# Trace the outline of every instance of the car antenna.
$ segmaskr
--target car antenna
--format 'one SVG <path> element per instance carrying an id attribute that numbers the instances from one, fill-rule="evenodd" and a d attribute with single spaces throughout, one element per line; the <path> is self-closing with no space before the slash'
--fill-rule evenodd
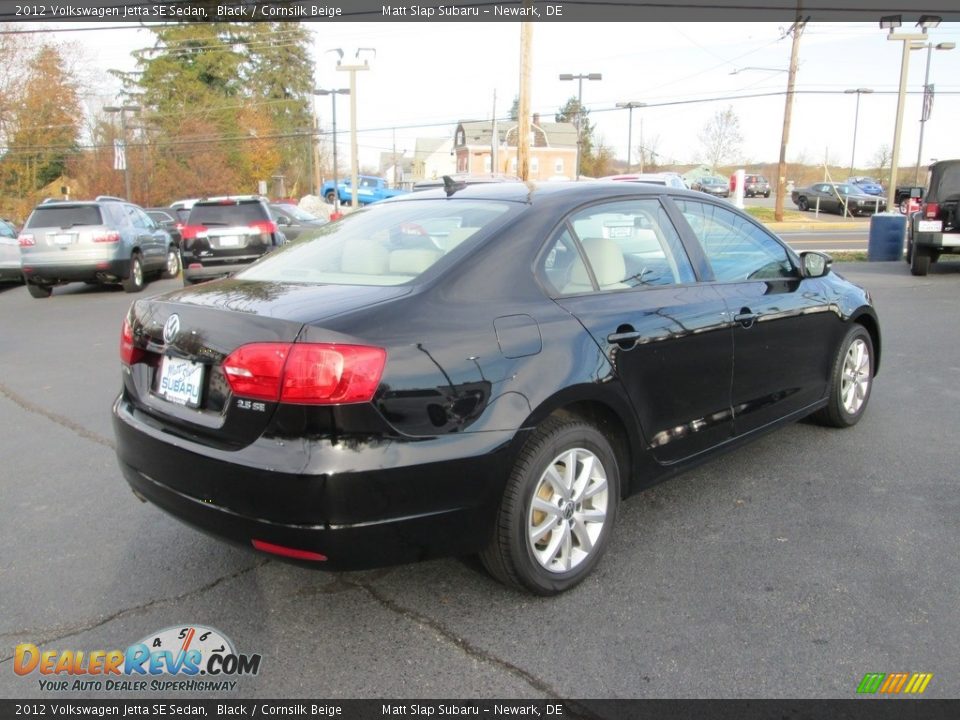
<path id="1" fill-rule="evenodd" d="M 443 177 L 444 189 L 448 197 L 449 197 L 456 192 L 466 187 L 466 183 L 462 181 L 455 181 L 450 175 L 444 175 Z"/>

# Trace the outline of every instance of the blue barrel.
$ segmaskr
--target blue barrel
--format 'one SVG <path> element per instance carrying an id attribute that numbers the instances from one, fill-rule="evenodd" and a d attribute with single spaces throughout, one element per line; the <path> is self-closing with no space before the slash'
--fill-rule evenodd
<path id="1" fill-rule="evenodd" d="M 872 215 L 870 224 L 868 246 L 868 261 L 894 261 L 902 258 L 906 228 L 906 216 L 897 212 L 886 212 Z"/>

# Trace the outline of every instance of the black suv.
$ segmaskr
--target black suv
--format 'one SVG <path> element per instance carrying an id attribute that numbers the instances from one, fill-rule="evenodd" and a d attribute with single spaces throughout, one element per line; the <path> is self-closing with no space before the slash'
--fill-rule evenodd
<path id="1" fill-rule="evenodd" d="M 272 217 L 265 198 L 244 196 L 205 199 L 197 202 L 191 209 L 187 223 L 182 229 L 181 252 L 184 285 L 188 285 L 210 279 L 227 276 L 243 268 L 286 240 Z"/>
<path id="2" fill-rule="evenodd" d="M 927 274 L 930 264 L 938 261 L 941 254 L 960 253 L 960 159 L 940 161 L 932 164 L 929 169 L 927 185 L 919 212 L 913 214 L 908 225 L 907 258 L 913 275 L 923 276 Z"/>
<path id="3" fill-rule="evenodd" d="M 744 193 L 745 197 L 761 196 L 768 198 L 771 192 L 770 185 L 767 179 L 763 175 L 747 174 L 744 180 Z"/>

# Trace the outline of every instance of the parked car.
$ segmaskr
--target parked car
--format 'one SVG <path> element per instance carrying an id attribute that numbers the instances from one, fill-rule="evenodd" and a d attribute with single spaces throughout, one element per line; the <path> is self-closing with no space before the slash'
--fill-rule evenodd
<path id="1" fill-rule="evenodd" d="M 729 181 L 719 176 L 705 176 L 698 179 L 694 186 L 694 189 L 707 194 L 718 197 L 729 198 L 730 192 Z"/>
<path id="2" fill-rule="evenodd" d="M 860 190 L 869 195 L 881 196 L 886 193 L 879 181 L 870 177 L 859 176 L 846 179 L 847 184 L 851 184 L 857 186 Z"/>
<path id="3" fill-rule="evenodd" d="M 303 231 L 321 227 L 329 222 L 326 218 L 319 218 L 291 204 L 274 204 L 269 205 L 271 215 L 283 233 L 287 241 L 297 240 Z"/>
<path id="4" fill-rule="evenodd" d="M 16 230 L 12 224 L 4 220 L 0 220 L 0 282 L 12 282 L 21 283 L 23 279 L 20 252 Z"/>
<path id="5" fill-rule="evenodd" d="M 908 218 L 907 251 L 907 260 L 910 264 L 912 275 L 923 276 L 928 273 L 929 265 L 938 261 L 943 253 L 960 253 L 960 158 L 935 162 L 929 168 L 926 185 L 919 211 Z"/>
<path id="6" fill-rule="evenodd" d="M 613 175 L 600 178 L 598 180 L 608 180 L 624 182 L 632 182 L 658 185 L 685 190 L 686 186 L 681 176 L 677 173 L 667 172 L 662 173 L 645 173 Z"/>
<path id="7" fill-rule="evenodd" d="M 186 218 L 181 219 L 180 211 L 167 207 L 169 208 L 146 208 L 145 211 L 150 218 L 160 227 L 168 232 L 179 251 L 182 239 L 182 229 L 185 224 Z M 189 211 L 183 210 L 186 214 L 188 217 Z"/>
<path id="8" fill-rule="evenodd" d="M 817 252 L 796 253 L 763 226 L 727 203 L 689 191 L 639 183 L 502 183 L 417 193 L 380 204 L 323 227 L 318 238 L 285 245 L 231 278 L 133 303 L 121 330 L 122 390 L 113 407 L 119 467 L 137 495 L 194 526 L 258 551 L 328 569 L 360 568 L 475 552 L 495 578 L 544 596 L 562 591 L 587 577 L 607 547 L 621 499 L 725 449 L 810 414 L 829 425 L 848 428 L 863 417 L 880 357 L 879 323 L 867 293 L 832 272 L 829 257 Z"/>
<path id="9" fill-rule="evenodd" d="M 266 200 L 255 196 L 236 196 L 200 200 L 193 205 L 187 223 L 182 230 L 181 252 L 184 285 L 229 275 L 253 262 L 285 241 L 285 237 L 271 215 Z"/>
<path id="10" fill-rule="evenodd" d="M 763 175 L 749 174 L 744 177 L 744 196 L 749 197 L 762 196 L 768 199 L 771 193 L 769 181 Z"/>
<path id="11" fill-rule="evenodd" d="M 179 255 L 170 235 L 160 227 L 138 206 L 117 200 L 43 202 L 33 210 L 19 236 L 22 268 L 29 292 L 35 298 L 49 298 L 55 285 L 81 280 L 89 284 L 121 284 L 126 292 L 137 292 L 143 289 L 147 276 L 175 276 L 179 270 Z"/>
<path id="12" fill-rule="evenodd" d="M 389 188 L 386 181 L 382 178 L 372 176 L 360 175 L 358 179 L 357 197 L 358 205 L 364 205 L 405 194 L 407 190 Z M 321 189 L 321 194 L 329 204 L 333 204 L 337 190 L 339 194 L 339 203 L 348 205 L 352 203 L 352 182 L 349 177 L 338 180 L 336 192 L 332 180 L 324 183 Z"/>
<path id="13" fill-rule="evenodd" d="M 188 211 L 192 209 L 193 205 L 200 201 L 200 198 L 190 198 L 176 201 L 170 204 L 169 208 L 176 210 L 184 210 Z"/>
<path id="14" fill-rule="evenodd" d="M 818 183 L 806 188 L 794 189 L 791 194 L 792 200 L 799 210 L 805 211 L 819 207 L 820 211 L 854 215 L 863 215 L 886 211 L 886 199 L 867 194 L 854 185 L 842 183 Z"/>

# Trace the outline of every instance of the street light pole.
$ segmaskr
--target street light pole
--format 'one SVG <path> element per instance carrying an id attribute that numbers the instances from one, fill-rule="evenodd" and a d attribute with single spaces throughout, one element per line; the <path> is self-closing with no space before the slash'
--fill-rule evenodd
<path id="1" fill-rule="evenodd" d="M 895 30 L 903 23 L 900 15 L 882 17 L 880 21 L 880 27 L 888 30 L 887 39 L 893 41 L 901 41 L 903 44 L 896 119 L 887 194 L 887 208 L 892 209 L 895 205 L 901 135 L 906 98 L 906 93 L 909 63 L 909 54 L 911 46 L 915 42 L 928 40 L 927 30 L 940 24 L 941 18 L 937 16 L 927 15 L 922 15 L 916 25 L 922 30 L 918 33 L 896 33 Z"/>
<path id="2" fill-rule="evenodd" d="M 120 113 L 121 134 L 123 141 L 123 149 L 125 192 L 125 200 L 131 200 L 131 190 L 129 170 L 129 164 L 126 151 L 127 143 L 127 136 L 126 132 L 127 128 L 125 120 L 126 112 L 139 112 L 142 107 L 135 105 L 124 105 L 120 106 L 104 106 L 103 111 L 110 113 Z"/>
<path id="3" fill-rule="evenodd" d="M 628 109 L 628 141 L 627 164 L 627 173 L 631 173 L 632 125 L 632 109 L 646 107 L 646 103 L 633 101 L 617 103 L 615 107 Z M 641 134 L 641 173 L 643 162 L 643 154 L 642 131 Z M 642 117 L 641 122 L 642 125 Z"/>
<path id="4" fill-rule="evenodd" d="M 857 137 L 860 96 L 863 94 L 869 94 L 875 92 L 871 89 L 867 88 L 858 88 L 856 89 L 848 89 L 843 92 L 846 94 L 856 94 L 856 101 L 855 118 L 853 134 L 853 146 L 851 154 L 850 173 L 851 178 L 854 174 L 856 141 Z"/>
<path id="5" fill-rule="evenodd" d="M 932 94 L 933 90 L 929 83 L 930 67 L 931 61 L 932 49 L 943 50 L 953 50 L 957 45 L 953 42 L 943 42 L 935 45 L 929 42 L 924 45 L 911 45 L 911 50 L 927 48 L 927 52 L 926 67 L 924 85 L 924 102 L 920 122 L 921 123 L 916 167 L 915 176 L 915 184 L 919 184 L 920 180 L 920 172 L 925 124 L 928 119 L 930 114 L 927 104 L 927 93 Z"/>
<path id="6" fill-rule="evenodd" d="M 581 132 L 583 110 L 582 99 L 582 82 L 584 79 L 597 81 L 602 80 L 602 73 L 574 74 L 565 73 L 559 75 L 559 79 L 564 81 L 577 79 L 578 83 L 578 105 L 576 123 L 577 144 L 576 149 L 576 179 L 579 180 L 580 176 L 581 154 L 582 139 Z"/>
<path id="7" fill-rule="evenodd" d="M 339 213 L 339 188 L 337 162 L 336 112 L 336 98 L 337 94 L 350 94 L 350 90 L 343 88 L 330 90 L 320 89 L 313 90 L 313 94 L 321 96 L 330 95 L 332 99 L 332 128 L 333 162 L 334 214 Z"/>

